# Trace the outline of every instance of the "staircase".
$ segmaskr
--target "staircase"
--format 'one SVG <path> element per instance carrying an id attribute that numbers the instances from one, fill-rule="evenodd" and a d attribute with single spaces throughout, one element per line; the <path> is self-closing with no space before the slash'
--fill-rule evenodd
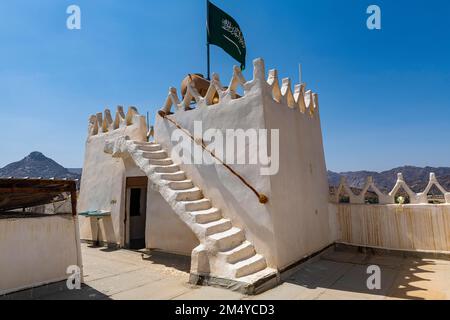
<path id="1" fill-rule="evenodd" d="M 160 144 L 132 141 L 122 138 L 114 141 L 112 146 L 106 146 L 105 151 L 111 153 L 115 156 L 122 156 L 129 155 L 134 161 L 147 175 L 153 188 L 160 193 L 178 215 L 194 233 L 198 238 L 201 245 L 192 252 L 203 252 L 207 258 L 208 271 L 203 267 L 193 266 L 192 270 L 204 277 L 206 272 L 208 278 L 229 280 L 248 285 L 253 285 L 266 279 L 274 279 L 277 271 L 267 267 L 266 260 L 262 255 L 256 253 L 254 246 L 246 240 L 245 233 L 242 229 L 233 226 L 231 221 L 223 217 L 221 210 L 213 206 L 210 200 L 204 197 L 203 193 L 186 175 L 179 165 L 175 164 Z"/>

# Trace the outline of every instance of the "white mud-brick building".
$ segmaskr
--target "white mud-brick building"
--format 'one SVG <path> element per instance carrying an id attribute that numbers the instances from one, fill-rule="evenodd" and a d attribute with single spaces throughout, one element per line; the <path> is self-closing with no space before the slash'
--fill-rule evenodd
<path id="1" fill-rule="evenodd" d="M 276 69 L 266 73 L 263 59 L 254 60 L 253 80 L 246 81 L 237 66 L 228 87 L 223 86 L 216 74 L 210 82 L 192 77 L 186 81 L 180 98 L 172 87 L 164 106 L 156 116 L 154 127 L 150 131 L 144 118 L 132 106 L 126 114 L 120 106 L 113 119 L 109 109 L 90 118 L 78 211 L 88 216 L 80 219 L 81 239 L 121 247 L 153 249 L 191 256 L 191 282 L 224 286 L 249 293 L 257 293 L 278 283 L 284 270 L 338 242 L 363 246 L 402 250 L 450 251 L 448 195 L 443 189 L 447 203 L 436 209 L 431 205 L 421 205 L 425 197 L 411 194 L 414 199 L 408 211 L 430 210 L 428 216 L 410 216 L 427 220 L 426 230 L 412 229 L 413 223 L 400 224 L 396 230 L 389 227 L 396 214 L 395 194 L 385 195 L 379 192 L 379 205 L 367 205 L 363 199 L 369 189 L 377 189 L 370 180 L 362 195 L 352 195 L 350 204 L 339 204 L 334 198 L 330 200 L 321 129 L 318 96 L 300 83 L 293 90 L 289 79 L 279 81 Z M 247 162 L 232 161 L 215 140 L 198 134 L 199 123 L 203 132 L 214 132 L 229 146 L 231 129 L 258 133 L 258 143 L 236 142 L 228 151 Z M 404 241 L 393 241 L 394 232 L 400 232 L 405 239 L 417 239 L 412 247 Z M 374 226 L 372 218 L 375 209 L 382 212 Z M 267 155 L 267 161 L 250 161 L 257 155 Z M 204 161 L 189 161 L 196 153 Z M 351 192 L 344 182 L 338 190 Z M 379 235 L 376 242 L 369 236 L 375 233 Z M 440 223 L 432 223 L 428 219 L 440 219 Z M 440 243 L 433 247 L 429 243 Z"/>

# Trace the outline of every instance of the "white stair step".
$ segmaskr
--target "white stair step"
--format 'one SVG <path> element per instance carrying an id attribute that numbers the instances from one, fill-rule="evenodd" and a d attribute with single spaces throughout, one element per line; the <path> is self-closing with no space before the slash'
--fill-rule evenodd
<path id="1" fill-rule="evenodd" d="M 141 141 L 137 141 L 133 140 L 132 143 L 138 146 L 145 146 L 154 145 L 158 145 L 158 144 L 151 142 Z"/>
<path id="2" fill-rule="evenodd" d="M 162 150 L 162 149 L 161 145 L 155 144 L 147 144 L 143 145 L 137 145 L 137 148 L 142 151 L 151 152 L 159 151 Z"/>
<path id="3" fill-rule="evenodd" d="M 203 194 L 201 190 L 198 188 L 194 187 L 194 188 L 186 190 L 178 191 L 176 195 L 176 200 L 179 201 L 192 201 L 199 200 L 203 198 Z"/>
<path id="4" fill-rule="evenodd" d="M 197 211 L 206 210 L 210 209 L 212 206 L 211 201 L 208 199 L 200 199 L 202 200 L 193 201 L 189 201 L 185 202 L 185 210 L 189 212 L 193 212 Z"/>
<path id="5" fill-rule="evenodd" d="M 247 259 L 239 262 L 233 265 L 233 269 L 235 273 L 235 278 L 241 278 L 260 271 L 266 268 L 267 266 L 265 258 L 261 255 L 257 254 Z"/>
<path id="6" fill-rule="evenodd" d="M 150 152 L 144 151 L 142 155 L 144 158 L 151 159 L 167 159 L 168 157 L 167 152 L 163 150 L 159 150 L 161 151 Z"/>
<path id="7" fill-rule="evenodd" d="M 277 270 L 267 267 L 266 268 L 262 270 L 255 273 L 250 274 L 250 275 L 239 278 L 239 282 L 253 284 L 259 280 L 262 279 L 267 279 L 271 278 L 274 280 L 270 280 L 263 285 L 263 287 L 268 286 L 270 286 L 267 288 L 271 288 L 277 284 L 278 284 L 277 275 L 278 274 Z M 272 285 L 270 284 L 272 281 Z"/>
<path id="8" fill-rule="evenodd" d="M 245 240 L 245 236 L 243 231 L 241 229 L 233 227 L 233 228 L 224 232 L 214 234 L 210 236 L 209 237 L 213 240 L 216 247 L 221 251 L 227 251 L 241 244 Z"/>
<path id="9" fill-rule="evenodd" d="M 231 229 L 232 227 L 231 221 L 227 219 L 221 219 L 216 221 L 200 225 L 203 229 L 204 228 L 206 237 L 214 234 L 223 232 Z"/>
<path id="10" fill-rule="evenodd" d="M 219 220 L 223 217 L 222 216 L 220 209 L 214 208 L 210 208 L 210 209 L 198 211 L 191 212 L 191 214 L 195 219 L 196 222 L 200 224 L 204 224 Z"/>
<path id="11" fill-rule="evenodd" d="M 155 172 L 158 173 L 173 173 L 181 171 L 179 165 L 173 164 L 172 165 L 164 166 L 158 166 L 155 168 Z"/>
<path id="12" fill-rule="evenodd" d="M 181 181 L 186 180 L 186 177 L 185 172 L 181 171 L 173 173 L 168 173 L 160 174 L 160 178 L 163 180 L 174 181 Z"/>
<path id="13" fill-rule="evenodd" d="M 172 159 L 168 158 L 164 159 L 149 159 L 149 163 L 150 165 L 161 166 L 168 166 L 173 165 L 173 163 Z"/>
<path id="14" fill-rule="evenodd" d="M 194 188 L 194 185 L 192 181 L 190 180 L 186 180 L 182 181 L 174 181 L 169 183 L 169 187 L 173 190 L 185 190 Z"/>
<path id="15" fill-rule="evenodd" d="M 248 241 L 244 241 L 242 244 L 228 251 L 220 253 L 221 256 L 225 257 L 226 261 L 231 264 L 234 264 L 238 262 L 249 258 L 255 255 L 256 253 L 255 249 L 253 245 L 253 244 Z"/>

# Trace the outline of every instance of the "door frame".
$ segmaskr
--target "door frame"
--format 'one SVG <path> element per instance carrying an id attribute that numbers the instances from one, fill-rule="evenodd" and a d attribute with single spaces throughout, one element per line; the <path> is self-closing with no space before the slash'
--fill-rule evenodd
<path id="1" fill-rule="evenodd" d="M 123 223 L 124 227 L 124 248 L 130 248 L 130 200 L 131 194 L 130 189 L 137 188 L 142 189 L 147 199 L 148 177 L 146 176 L 139 176 L 137 177 L 126 177 L 125 190 L 125 211 Z"/>

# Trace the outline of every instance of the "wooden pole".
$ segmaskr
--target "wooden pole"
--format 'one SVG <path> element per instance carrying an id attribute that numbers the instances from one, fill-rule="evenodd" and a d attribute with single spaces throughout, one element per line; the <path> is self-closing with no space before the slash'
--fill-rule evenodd
<path id="1" fill-rule="evenodd" d="M 77 216 L 77 194 L 76 189 L 71 191 L 71 202 L 72 210 L 72 214 L 74 217 Z"/>

